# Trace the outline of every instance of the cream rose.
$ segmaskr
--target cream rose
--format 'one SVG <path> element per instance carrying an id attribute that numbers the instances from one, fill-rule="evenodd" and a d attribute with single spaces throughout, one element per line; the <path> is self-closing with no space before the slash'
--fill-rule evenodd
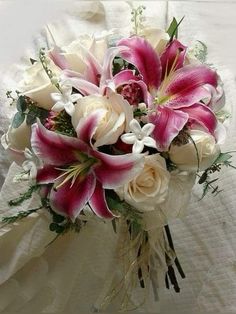
<path id="1" fill-rule="evenodd" d="M 123 99 L 123 97 L 112 92 L 109 96 L 93 95 L 87 96 L 79 99 L 75 105 L 75 109 L 72 115 L 72 124 L 76 130 L 81 118 L 88 117 L 92 113 L 97 110 L 102 110 L 103 114 L 102 117 L 98 123 L 96 131 L 93 137 L 95 141 L 94 146 L 97 147 L 104 145 L 115 144 L 121 134 L 128 131 L 130 121 L 133 119 L 133 113 L 132 108 L 127 101 Z"/>
<path id="2" fill-rule="evenodd" d="M 193 171 L 197 171 L 198 165 L 198 159 L 199 161 L 199 170 L 203 171 L 209 167 L 214 161 L 220 153 L 220 147 L 216 142 L 214 137 L 208 133 L 200 130 L 191 130 L 190 134 L 195 144 L 195 146 L 192 141 L 184 145 L 179 146 L 175 145 L 171 145 L 169 152 L 169 156 L 171 161 L 176 164 L 178 168 L 182 170 Z"/>
<path id="3" fill-rule="evenodd" d="M 164 50 L 170 38 L 168 34 L 164 30 L 155 28 L 147 27 L 149 28 L 144 28 L 140 33 L 140 35 L 146 39 L 152 46 L 158 54 L 161 54 Z"/>
<path id="4" fill-rule="evenodd" d="M 51 93 L 58 92 L 57 88 L 53 85 L 45 72 L 41 63 L 40 62 L 36 62 L 26 70 L 24 74 L 24 79 L 20 83 L 18 87 L 22 94 L 29 97 L 38 104 L 38 106 L 48 110 L 50 110 L 54 103 L 51 97 Z M 52 71 L 56 74 L 58 74 L 59 69 L 51 62 L 49 66 Z"/>
<path id="5" fill-rule="evenodd" d="M 140 174 L 135 178 L 124 186 L 120 188 L 116 191 L 120 198 L 125 200 L 128 203 L 132 205 L 139 210 L 144 212 L 151 211 L 157 209 L 159 204 L 165 201 L 168 194 L 168 191 L 170 175 L 166 168 L 166 164 L 165 159 L 158 154 L 154 154 L 145 157 L 145 162 L 144 167 Z"/>
<path id="6" fill-rule="evenodd" d="M 18 128 L 14 128 L 10 126 L 6 134 L 3 135 L 2 142 L 5 149 L 10 148 L 15 150 L 24 151 L 25 149 L 30 147 L 31 129 L 31 127 L 26 124 L 25 120 Z"/>

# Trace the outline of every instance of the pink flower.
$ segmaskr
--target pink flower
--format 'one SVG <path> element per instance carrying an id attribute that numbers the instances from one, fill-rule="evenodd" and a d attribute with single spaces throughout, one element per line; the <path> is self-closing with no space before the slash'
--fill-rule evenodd
<path id="1" fill-rule="evenodd" d="M 217 124 L 217 120 L 212 110 L 201 102 L 205 98 L 210 98 L 209 86 L 216 90 L 218 78 L 216 72 L 204 65 L 194 66 L 191 65 L 183 66 L 186 49 L 182 44 L 175 40 L 167 46 L 160 58 L 150 44 L 142 38 L 136 37 L 132 37 L 127 39 L 122 39 L 119 43 L 120 46 L 129 48 L 126 51 L 122 49 L 121 55 L 124 59 L 133 64 L 138 69 L 143 81 L 146 85 L 148 89 L 148 94 L 152 96 L 152 102 L 148 101 L 150 110 L 149 121 L 155 125 L 153 136 L 157 143 L 157 147 L 159 151 L 163 151 L 167 150 L 171 142 L 189 121 L 193 125 L 198 124 L 210 133 L 214 135 Z"/>
<path id="2" fill-rule="evenodd" d="M 96 129 L 97 123 L 100 118 L 100 112 L 96 111 L 86 119 L 81 119 L 76 131 L 79 138 L 68 137 L 48 130 L 39 122 L 32 126 L 32 135 L 31 142 L 33 151 L 43 163 L 43 167 L 37 170 L 36 182 L 40 184 L 52 185 L 49 194 L 50 204 L 53 210 L 62 215 L 70 217 L 73 220 L 77 217 L 86 204 L 88 203 L 96 215 L 105 218 L 112 218 L 113 216 L 106 202 L 105 195 L 105 189 L 114 189 L 122 185 L 130 180 L 140 172 L 143 166 L 143 156 L 139 154 L 129 154 L 116 156 L 112 156 L 95 150 L 90 144 L 91 138 Z"/>

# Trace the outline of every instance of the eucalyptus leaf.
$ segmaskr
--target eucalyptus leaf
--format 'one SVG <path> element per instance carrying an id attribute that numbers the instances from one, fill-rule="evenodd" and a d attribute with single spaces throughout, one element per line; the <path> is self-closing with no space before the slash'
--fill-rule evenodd
<path id="1" fill-rule="evenodd" d="M 24 122 L 25 118 L 25 114 L 22 112 L 17 112 L 14 117 L 12 122 L 12 126 L 13 128 L 17 128 Z"/>
<path id="2" fill-rule="evenodd" d="M 37 115 L 34 111 L 30 111 L 27 115 L 26 119 L 26 123 L 27 125 L 31 125 L 36 122 Z"/>
<path id="3" fill-rule="evenodd" d="M 227 161 L 229 161 L 232 157 L 233 156 L 228 153 L 220 153 L 216 160 L 215 160 L 214 164 L 216 164 L 223 163 L 223 164 Z"/>
<path id="4" fill-rule="evenodd" d="M 20 112 L 25 112 L 27 108 L 27 104 L 24 96 L 19 96 L 19 97 L 16 104 L 17 110 Z"/>

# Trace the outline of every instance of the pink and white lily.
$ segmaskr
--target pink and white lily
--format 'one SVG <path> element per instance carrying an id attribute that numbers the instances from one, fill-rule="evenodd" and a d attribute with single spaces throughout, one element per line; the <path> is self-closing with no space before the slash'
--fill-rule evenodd
<path id="1" fill-rule="evenodd" d="M 48 130 L 39 122 L 32 126 L 32 136 L 31 140 L 33 152 L 43 161 L 43 166 L 37 172 L 36 180 L 38 184 L 47 185 L 51 185 L 49 196 L 51 206 L 53 210 L 60 214 L 68 217 L 73 220 L 77 218 L 87 202 L 96 215 L 103 218 L 111 218 L 114 217 L 106 202 L 105 195 L 105 189 L 114 189 L 129 181 L 141 171 L 143 166 L 143 156 L 140 154 L 131 154 L 112 156 L 95 150 L 90 144 L 91 139 L 96 129 L 97 123 L 100 118 L 100 112 L 96 111 L 86 119 L 82 119 L 77 128 L 77 138 L 68 137 Z"/>
<path id="2" fill-rule="evenodd" d="M 123 86 L 131 86 L 128 88 L 133 90 L 132 91 L 140 94 L 140 102 L 144 101 L 149 104 L 150 97 L 146 85 L 140 77 L 134 74 L 134 71 L 130 70 L 124 70 L 113 76 L 112 71 L 112 65 L 113 59 L 123 51 L 127 51 L 127 47 L 118 46 L 107 49 L 104 58 L 102 62 L 98 61 L 96 57 L 89 51 L 84 48 L 84 52 L 86 65 L 86 71 L 83 73 L 79 73 L 69 69 L 69 65 L 63 55 L 59 53 L 58 49 L 53 50 L 50 55 L 54 63 L 63 70 L 62 78 L 69 84 L 70 84 L 85 96 L 95 94 L 106 95 L 107 88 L 120 92 Z M 130 100 L 127 90 L 121 93 L 125 99 Z M 135 99 L 133 104 L 137 104 Z"/>
<path id="3" fill-rule="evenodd" d="M 143 81 L 147 86 L 149 92 L 153 98 L 152 105 L 148 107 L 150 108 L 149 121 L 155 125 L 153 136 L 157 143 L 158 150 L 163 151 L 167 150 L 171 142 L 183 128 L 188 123 L 199 125 L 213 135 L 217 125 L 217 120 L 212 110 L 200 101 L 210 96 L 209 87 L 210 85 L 214 90 L 217 86 L 217 75 L 215 71 L 203 65 L 195 66 L 188 65 L 184 67 L 184 58 L 187 48 L 177 41 L 173 41 L 166 49 L 160 58 L 150 44 L 143 39 L 138 37 L 132 37 L 127 39 L 122 39 L 119 43 L 122 47 L 126 46 L 129 50 L 121 52 L 121 56 L 129 62 L 133 64 L 138 69 Z"/>

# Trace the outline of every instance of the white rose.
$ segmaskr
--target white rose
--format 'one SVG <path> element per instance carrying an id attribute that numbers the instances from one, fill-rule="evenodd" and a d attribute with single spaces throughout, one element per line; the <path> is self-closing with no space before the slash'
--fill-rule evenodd
<path id="1" fill-rule="evenodd" d="M 26 147 L 29 148 L 30 146 L 31 131 L 31 127 L 26 124 L 26 121 L 25 121 L 17 128 L 12 128 L 14 127 L 10 126 L 7 132 L 3 137 L 2 142 L 4 139 L 4 148 L 9 148 L 21 151 L 24 151 Z"/>
<path id="2" fill-rule="evenodd" d="M 75 129 L 76 129 L 79 123 L 80 119 L 88 116 L 96 110 L 103 109 L 103 115 L 99 122 L 95 133 L 93 137 L 95 141 L 94 146 L 97 147 L 104 145 L 112 144 L 116 143 L 121 134 L 128 131 L 130 121 L 133 119 L 133 113 L 132 108 L 127 101 L 123 99 L 123 97 L 112 92 L 109 96 L 93 95 L 87 96 L 79 99 L 75 105 L 75 109 L 72 118 L 72 123 Z"/>
<path id="3" fill-rule="evenodd" d="M 195 181 L 195 174 L 184 171 L 175 170 L 170 173 L 170 179 L 169 183 L 168 194 L 164 202 L 158 205 L 157 210 L 153 211 L 145 212 L 142 217 L 143 225 L 143 229 L 148 230 L 155 229 L 159 227 L 162 227 L 167 224 L 172 220 L 185 215 L 188 207 L 191 196 L 192 189 L 194 185 Z"/>
<path id="4" fill-rule="evenodd" d="M 218 156 L 220 152 L 220 148 L 218 144 L 216 144 L 215 138 L 210 134 L 200 130 L 190 130 L 190 135 L 194 143 L 189 140 L 189 143 L 179 146 L 172 144 L 169 151 L 169 156 L 171 161 L 176 164 L 178 168 L 182 170 L 193 171 L 197 171 L 198 167 L 198 161 L 199 163 L 199 170 L 203 171 L 209 167 L 215 161 Z"/>
<path id="5" fill-rule="evenodd" d="M 158 54 L 161 54 L 164 50 L 170 38 L 168 34 L 164 30 L 150 27 L 151 28 L 146 28 L 142 29 L 141 33 L 139 34 L 143 37 L 149 42 Z"/>
<path id="6" fill-rule="evenodd" d="M 50 110 L 54 103 L 51 97 L 51 93 L 58 92 L 57 88 L 52 84 L 50 80 L 42 66 L 41 62 L 36 62 L 26 70 L 24 74 L 24 79 L 20 83 L 18 87 L 22 94 L 29 97 L 38 104 L 38 106 L 48 110 Z M 51 61 L 49 66 L 51 70 L 56 74 L 58 73 L 58 69 Z"/>
<path id="7" fill-rule="evenodd" d="M 151 211 L 157 209 L 159 204 L 165 201 L 168 194 L 168 191 L 170 175 L 166 168 L 166 164 L 165 159 L 158 154 L 154 154 L 145 157 L 145 161 L 144 168 L 138 176 L 116 191 L 120 198 L 124 200 L 139 210 L 144 212 Z"/>
<path id="8" fill-rule="evenodd" d="M 31 134 L 31 127 L 27 125 L 25 121 L 17 128 L 14 128 L 10 126 L 6 134 L 3 135 L 1 139 L 1 143 L 4 148 L 8 153 L 11 159 L 20 164 L 25 160 L 24 152 L 25 148 L 30 148 L 31 144 L 30 142 Z"/>

